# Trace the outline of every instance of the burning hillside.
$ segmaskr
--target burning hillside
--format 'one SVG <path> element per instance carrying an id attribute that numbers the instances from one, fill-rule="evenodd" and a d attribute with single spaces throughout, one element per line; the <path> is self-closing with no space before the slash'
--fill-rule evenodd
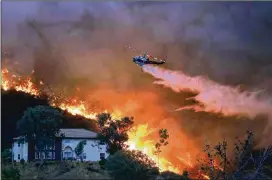
<path id="1" fill-rule="evenodd" d="M 214 145 L 226 137 L 231 144 L 236 137 L 242 137 L 249 128 L 262 140 L 261 144 L 265 145 L 271 142 L 268 131 L 263 131 L 267 125 L 267 117 L 271 115 L 271 104 L 269 95 L 260 98 L 261 94 L 251 90 L 263 88 L 271 93 L 271 52 L 269 48 L 272 41 L 269 26 L 271 10 L 267 4 L 255 6 L 250 3 L 203 3 L 180 2 L 128 3 L 122 2 L 106 3 L 60 2 L 56 3 L 44 2 L 4 2 L 2 24 L 4 59 L 15 64 L 2 68 L 2 89 L 6 91 L 12 89 L 30 94 L 36 97 L 46 95 L 50 105 L 65 110 L 74 115 L 78 115 L 95 120 L 97 113 L 110 112 L 114 118 L 133 116 L 135 120 L 135 128 L 129 134 L 129 148 L 141 150 L 157 162 L 157 158 L 153 155 L 154 145 L 158 138 L 157 129 L 166 128 L 170 135 L 169 143 L 160 156 L 160 168 L 177 172 L 194 167 L 206 140 Z M 149 66 L 145 66 L 142 73 L 131 61 L 131 57 L 138 55 L 123 49 L 125 44 L 154 55 L 167 55 L 169 59 L 163 68 Z M 248 91 L 241 91 L 236 85 L 244 84 Z M 160 79 L 154 83 L 170 88 L 163 88 L 153 85 L 154 78 Z M 33 71 L 29 76 L 24 73 Z"/>
<path id="2" fill-rule="evenodd" d="M 140 150 L 147 154 L 153 160 L 158 163 L 157 157 L 154 154 L 155 147 L 154 145 L 158 139 L 157 133 L 158 129 L 162 127 L 169 128 L 170 134 L 176 134 L 183 143 L 182 145 L 176 144 L 174 136 L 170 138 L 171 150 L 164 149 L 159 161 L 159 166 L 163 172 L 167 170 L 180 173 L 186 168 L 190 168 L 194 166 L 195 160 L 193 159 L 199 151 L 193 143 L 183 134 L 175 128 L 175 124 L 167 125 L 167 121 L 175 122 L 170 119 L 172 118 L 167 118 L 165 112 L 157 105 L 159 101 L 154 93 L 148 92 L 140 92 L 140 94 L 131 93 L 121 94 L 105 88 L 104 88 L 93 91 L 86 101 L 79 100 L 76 96 L 61 98 L 55 98 L 58 97 L 55 92 L 47 92 L 48 94 L 50 104 L 68 112 L 74 115 L 80 115 L 90 119 L 95 119 L 97 114 L 103 112 L 110 112 L 113 118 L 117 119 L 123 116 L 129 115 L 134 116 L 136 125 L 129 134 L 129 139 L 128 143 L 129 149 Z M 38 89 L 31 80 L 31 76 L 27 77 L 22 77 L 11 74 L 8 69 L 2 69 L 2 88 L 5 92 L 10 89 L 15 89 L 16 91 L 20 91 L 31 94 L 34 96 L 40 96 L 42 92 L 42 89 Z M 170 152 L 174 149 L 185 155 L 186 156 L 176 155 Z M 92 98 L 94 102 L 100 101 L 99 107 L 92 106 Z"/>

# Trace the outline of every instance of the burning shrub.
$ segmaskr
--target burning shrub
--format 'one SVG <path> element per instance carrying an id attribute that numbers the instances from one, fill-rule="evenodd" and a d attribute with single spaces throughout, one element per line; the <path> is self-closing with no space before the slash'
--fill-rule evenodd
<path id="1" fill-rule="evenodd" d="M 154 161 L 153 161 L 146 155 L 140 151 L 134 151 L 122 150 L 117 152 L 113 155 L 109 157 L 105 165 L 106 170 L 108 170 L 110 175 L 115 179 L 123 180 L 132 179 L 130 180 L 147 179 L 157 176 L 159 173 L 159 171 Z"/>

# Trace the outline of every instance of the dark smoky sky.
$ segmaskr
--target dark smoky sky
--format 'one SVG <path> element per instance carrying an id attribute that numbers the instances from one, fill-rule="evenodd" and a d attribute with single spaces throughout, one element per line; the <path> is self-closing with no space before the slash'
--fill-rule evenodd
<path id="1" fill-rule="evenodd" d="M 168 56 L 167 69 L 181 70 L 191 75 L 204 75 L 222 84 L 241 85 L 251 89 L 266 89 L 268 93 L 272 93 L 272 3 L 268 2 L 126 2 L 37 2 L 33 1 L 23 2 L 11 2 L 3 1 L 2 6 L 2 48 L 12 50 L 14 54 L 14 61 L 17 61 L 28 70 L 35 69 L 40 77 L 44 78 L 47 83 L 60 84 L 64 82 L 72 83 L 73 79 L 84 78 L 91 83 L 107 82 L 115 85 L 122 89 L 145 87 L 154 87 L 151 80 L 146 77 L 135 64 L 131 62 L 133 56 L 139 54 L 124 50 L 124 45 L 129 45 L 142 52 L 146 51 L 153 55 Z M 233 125 L 245 127 L 248 121 L 239 121 L 233 124 L 231 120 L 196 113 L 192 115 L 183 115 L 186 123 L 190 122 L 186 129 L 187 133 L 207 135 L 212 138 L 217 132 L 226 135 L 238 131 Z M 177 101 L 176 95 L 169 95 L 170 91 L 157 90 L 170 100 Z M 256 126 L 256 121 L 247 126 Z M 258 121 L 259 126 L 265 126 Z M 87 85 L 86 80 L 82 84 Z M 219 119 L 216 123 L 213 119 Z M 211 131 L 202 130 L 207 128 Z M 205 120 L 200 121 L 204 116 Z"/>
<path id="2" fill-rule="evenodd" d="M 33 53 L 28 53 L 42 43 L 33 30 L 26 25 L 26 20 L 35 20 L 46 25 L 38 25 L 52 46 L 60 52 L 62 57 L 55 57 L 56 63 L 66 67 L 64 73 L 71 75 L 87 74 L 91 73 L 90 66 L 98 69 L 107 67 L 107 59 L 111 59 L 109 64 L 127 63 L 133 54 L 122 51 L 124 44 L 131 45 L 141 51 L 146 51 L 158 55 L 168 55 L 170 68 L 180 69 L 192 75 L 203 74 L 221 83 L 236 84 L 243 84 L 248 86 L 265 88 L 271 90 L 272 65 L 270 48 L 272 44 L 271 22 L 272 6 L 271 2 L 129 2 L 125 3 L 121 2 L 27 2 L 3 2 L 2 13 L 2 39 L 3 47 L 17 45 L 16 58 L 22 61 L 33 61 Z M 50 58 L 44 61 L 50 63 Z M 111 75 L 105 73 L 105 77 Z M 89 13 L 86 17 L 86 10 Z M 85 19 L 83 16 L 85 11 Z"/>

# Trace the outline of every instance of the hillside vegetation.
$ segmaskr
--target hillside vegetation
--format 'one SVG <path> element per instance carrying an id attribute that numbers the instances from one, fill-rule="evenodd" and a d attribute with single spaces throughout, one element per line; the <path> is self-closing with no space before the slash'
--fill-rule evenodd
<path id="1" fill-rule="evenodd" d="M 5 170 L 8 171 L 13 168 L 19 170 L 20 174 L 20 179 L 22 180 L 37 179 L 110 179 L 109 175 L 108 175 L 107 171 L 103 170 L 101 170 L 99 164 L 96 162 L 78 162 L 68 161 L 65 161 L 61 162 L 47 162 L 47 163 L 43 168 L 39 169 L 39 163 L 37 162 L 25 163 L 23 164 L 19 163 L 7 164 L 2 167 L 3 172 L 2 173 L 2 179 L 6 179 L 10 178 L 14 179 L 14 174 L 7 178 L 4 174 Z"/>
<path id="2" fill-rule="evenodd" d="M 13 91 L 2 93 L 2 99 L 5 105 L 2 109 L 2 127 L 5 131 L 2 135 L 4 142 L 4 148 L 2 144 L 2 168 L 1 179 L 11 180 L 28 179 L 61 179 L 65 180 L 72 179 L 127 179 L 131 180 L 146 179 L 175 179 L 188 180 L 191 175 L 190 169 L 181 175 L 176 174 L 172 172 L 160 172 L 156 164 L 145 154 L 139 151 L 131 151 L 127 150 L 125 143 L 128 139 L 128 132 L 134 124 L 134 117 L 124 117 L 116 121 L 112 118 L 110 113 L 102 113 L 97 116 L 97 122 L 85 119 L 79 116 L 73 116 L 68 113 L 47 105 L 46 99 L 37 99 L 23 93 L 17 93 Z M 87 128 L 91 130 L 95 129 L 101 142 L 107 144 L 107 151 L 111 156 L 106 159 L 102 159 L 98 162 L 81 162 L 73 161 L 51 162 L 44 160 L 40 162 L 32 162 L 26 163 L 22 161 L 18 163 L 11 162 L 11 154 L 9 150 L 11 139 L 19 134 L 25 136 L 27 140 L 42 142 L 40 150 L 54 139 L 60 127 Z M 230 147 L 227 141 L 220 142 L 214 147 L 207 145 L 205 151 L 207 158 L 199 159 L 200 167 L 195 167 L 204 175 L 214 180 L 221 179 L 271 179 L 271 161 L 272 149 L 269 147 L 265 149 L 257 150 L 254 149 L 255 142 L 252 133 L 248 132 L 246 139 L 238 139 L 234 147 L 235 156 L 231 159 L 227 154 Z M 160 146 L 167 146 L 168 131 L 162 128 L 159 132 L 160 141 L 154 145 L 159 154 L 161 151 Z M 42 132 L 36 127 L 45 127 Z M 216 160 L 221 169 L 214 164 Z M 58 119 L 63 120 L 56 124 Z M 82 153 L 79 147 L 78 154 Z M 46 122 L 42 117 L 47 117 Z M 203 179 L 202 175 L 199 179 Z"/>

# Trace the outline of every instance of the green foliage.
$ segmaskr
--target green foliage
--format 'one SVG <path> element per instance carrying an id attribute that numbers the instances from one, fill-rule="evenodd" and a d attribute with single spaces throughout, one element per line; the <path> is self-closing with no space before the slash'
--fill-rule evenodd
<path id="1" fill-rule="evenodd" d="M 37 106 L 33 108 L 28 108 L 24 113 L 24 114 L 20 120 L 17 124 L 17 127 L 20 132 L 25 138 L 24 140 L 29 141 L 33 141 L 37 147 L 37 149 L 41 150 L 45 148 L 46 145 L 52 145 L 54 139 L 59 132 L 61 126 L 62 120 L 62 114 L 57 110 L 56 109 L 49 106 Z"/>
<path id="2" fill-rule="evenodd" d="M 67 172 L 70 171 L 71 167 L 69 163 L 70 162 L 65 161 L 61 161 L 63 162 L 60 162 L 59 166 L 60 172 L 58 173 L 62 174 Z"/>
<path id="3" fill-rule="evenodd" d="M 159 171 L 154 161 L 153 161 L 145 154 L 140 151 L 136 151 L 120 150 L 113 155 L 108 158 L 106 163 L 105 166 L 106 170 L 108 170 L 113 179 L 124 180 L 130 179 L 131 180 L 148 179 L 157 176 L 159 173 Z"/>
<path id="4" fill-rule="evenodd" d="M 12 153 L 9 149 L 5 149 L 2 153 L 1 155 L 2 157 L 2 161 L 5 163 L 11 162 L 12 157 Z"/>
<path id="5" fill-rule="evenodd" d="M 80 157 L 81 161 L 83 161 L 82 152 L 83 154 L 84 147 L 86 144 L 86 140 L 81 140 L 83 141 L 80 141 L 77 145 L 75 149 L 75 152 L 78 157 Z"/>
<path id="6" fill-rule="evenodd" d="M 164 178 L 166 180 L 174 180 L 172 179 L 177 180 L 190 180 L 188 174 L 187 170 L 186 172 L 185 170 L 182 175 L 174 173 L 175 172 L 165 171 L 161 173 L 160 176 Z"/>
<path id="7" fill-rule="evenodd" d="M 106 159 L 101 159 L 99 162 L 100 168 L 104 170 L 105 169 L 105 165 L 107 161 Z"/>
<path id="8" fill-rule="evenodd" d="M 87 170 L 91 172 L 94 172 L 99 173 L 102 165 L 103 166 L 105 165 L 103 163 L 105 162 L 99 161 L 99 166 L 95 163 L 93 163 L 89 162 L 86 167 Z"/>
<path id="9" fill-rule="evenodd" d="M 20 180 L 20 175 L 21 177 L 19 169 L 15 167 L 6 167 L 2 169 L 2 179 L 5 180 Z"/>
<path id="10" fill-rule="evenodd" d="M 125 142 L 128 140 L 128 136 L 127 132 L 129 131 L 133 124 L 133 117 L 125 117 L 120 120 L 112 119 L 111 115 L 108 113 L 102 113 L 97 116 L 98 122 L 99 131 L 98 136 L 100 140 L 100 143 L 106 144 L 107 146 L 107 152 L 111 154 L 111 155 L 118 151 L 123 149 L 126 148 Z"/>
<path id="11" fill-rule="evenodd" d="M 25 164 L 25 160 L 24 159 L 20 159 L 20 164 L 23 165 Z"/>

